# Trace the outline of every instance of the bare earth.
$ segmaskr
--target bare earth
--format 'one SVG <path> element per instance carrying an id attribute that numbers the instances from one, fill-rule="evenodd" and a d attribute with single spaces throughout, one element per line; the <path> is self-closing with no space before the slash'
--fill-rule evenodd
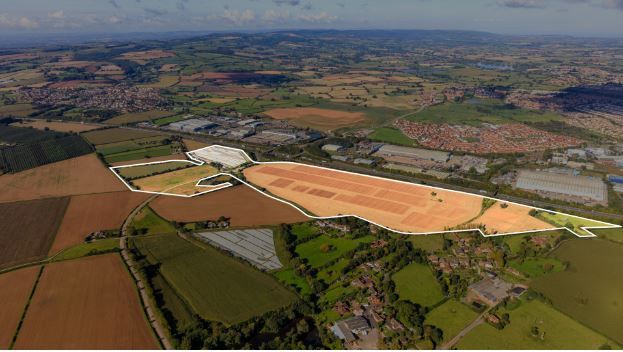
<path id="1" fill-rule="evenodd" d="M 0 349 L 8 349 L 18 325 L 27 302 L 34 285 L 35 280 L 39 271 L 39 267 L 30 267 L 23 269 L 14 271 L 0 275 L 0 313 Z"/>
<path id="2" fill-rule="evenodd" d="M 270 193 L 295 203 L 317 216 L 356 215 L 395 230 L 406 232 L 437 232 L 464 224 L 479 215 L 482 205 L 482 197 L 426 187 L 421 185 L 407 184 L 387 179 L 380 179 L 328 169 L 284 162 L 259 165 L 243 170 L 247 180 L 254 184 L 267 189 Z M 519 207 L 509 207 L 503 211 L 515 216 L 506 222 L 502 219 L 500 224 L 494 223 L 507 215 L 500 215 L 495 208 L 490 214 L 486 213 L 483 218 L 491 228 L 512 232 L 525 230 L 526 227 L 551 228 L 551 226 L 535 220 Z"/>
<path id="3" fill-rule="evenodd" d="M 365 122 L 366 118 L 363 113 L 355 112 L 349 112 L 336 110 L 313 108 L 283 108 L 281 109 L 274 109 L 266 111 L 265 114 L 277 120 L 289 120 L 296 124 L 313 127 L 324 130 L 330 130 L 355 125 L 359 123 Z"/>
<path id="4" fill-rule="evenodd" d="M 72 195 L 121 191 L 127 189 L 122 182 L 113 175 L 97 158 L 94 154 L 74 158 L 13 174 L 0 175 L 0 202 L 6 202 Z"/>
<path id="5" fill-rule="evenodd" d="M 290 206 L 273 200 L 246 186 L 237 186 L 191 198 L 183 198 L 168 196 L 161 196 L 149 204 L 158 214 L 169 220 L 184 222 L 215 220 L 222 216 L 230 217 L 232 226 L 252 226 L 271 225 L 285 223 L 294 223 L 308 221 L 308 218 Z"/>
<path id="6" fill-rule="evenodd" d="M 49 254 L 53 255 L 61 250 L 84 242 L 85 237 L 92 232 L 102 230 L 110 230 L 120 228 L 124 220 L 131 212 L 136 207 L 149 197 L 149 194 L 127 191 L 77 196 L 72 197 L 58 232 L 50 250 Z"/>
<path id="7" fill-rule="evenodd" d="M 136 288 L 123 264 L 119 255 L 114 254 L 94 256 L 47 265 L 42 275 L 15 343 L 15 349 L 155 349 L 159 348 L 141 309 Z"/>
<path id="8" fill-rule="evenodd" d="M 501 207 L 502 203 L 498 202 L 490 208 L 480 217 L 473 221 L 473 223 L 485 225 L 488 233 L 494 234 L 497 233 L 523 232 L 537 230 L 552 229 L 552 225 L 529 215 L 530 207 L 511 204 L 506 208 Z"/>
<path id="9" fill-rule="evenodd" d="M 13 126 L 22 127 L 33 127 L 42 130 L 47 127 L 51 130 L 61 132 L 76 132 L 76 133 L 93 130 L 94 129 L 100 128 L 100 126 L 95 125 L 78 123 L 74 122 L 58 122 L 54 121 L 48 122 L 44 120 L 38 120 L 34 121 L 31 121 L 20 123 L 13 124 Z"/>

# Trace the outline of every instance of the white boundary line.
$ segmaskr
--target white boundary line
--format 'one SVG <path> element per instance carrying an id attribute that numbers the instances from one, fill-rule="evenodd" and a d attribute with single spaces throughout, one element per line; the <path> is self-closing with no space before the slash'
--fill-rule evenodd
<path id="1" fill-rule="evenodd" d="M 354 217 L 365 221 L 390 231 L 405 235 L 427 235 L 448 233 L 477 232 L 484 237 L 493 237 L 560 230 L 566 230 L 580 238 L 587 238 L 598 237 L 588 229 L 598 229 L 621 228 L 622 226 L 592 219 L 514 202 L 476 194 L 427 185 L 411 183 L 404 181 L 340 170 L 318 166 L 286 161 L 261 162 L 255 161 L 242 149 L 218 145 L 213 145 L 187 152 L 186 153 L 190 160 L 182 160 L 176 159 L 110 167 L 109 168 L 131 191 L 145 193 L 190 198 L 234 186 L 228 182 L 217 185 L 206 186 L 198 184 L 205 180 L 223 175 L 228 176 L 236 180 L 267 197 L 288 205 L 294 208 L 307 217 L 312 219 L 321 220 Z M 554 227 L 549 229 L 491 234 L 487 234 L 479 228 L 456 230 L 446 230 L 430 232 L 406 232 L 390 228 L 357 215 L 342 215 L 320 217 L 309 214 L 293 202 L 287 201 L 266 193 L 247 182 L 229 173 L 221 173 L 200 179 L 195 186 L 202 187 L 218 188 L 190 195 L 185 195 L 163 192 L 146 191 L 135 189 L 124 180 L 118 173 L 116 169 L 138 166 L 175 162 L 186 162 L 197 166 L 204 165 L 204 161 L 195 158 L 190 154 L 202 149 L 221 148 L 241 152 L 253 165 L 272 164 L 284 164 L 299 165 L 337 172 L 394 182 L 436 190 L 458 193 L 525 207 L 547 212 L 599 223 L 605 226 L 585 226 L 580 228 L 590 235 L 582 235 L 566 227 Z"/>

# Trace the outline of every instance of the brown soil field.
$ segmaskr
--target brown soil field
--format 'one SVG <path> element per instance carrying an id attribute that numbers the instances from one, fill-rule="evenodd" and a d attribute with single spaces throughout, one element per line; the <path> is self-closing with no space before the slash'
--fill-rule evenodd
<path id="1" fill-rule="evenodd" d="M 37 129 L 43 130 L 47 127 L 49 129 L 54 131 L 65 132 L 74 132 L 78 133 L 93 130 L 101 127 L 100 126 L 94 125 L 71 122 L 60 122 L 54 121 L 48 122 L 44 120 L 34 120 L 21 123 L 12 124 L 13 126 L 22 127 L 33 127 Z"/>
<path id="2" fill-rule="evenodd" d="M 272 91 L 269 89 L 257 87 L 250 87 L 235 85 L 203 85 L 196 90 L 200 92 L 204 92 L 225 97 L 233 97 L 250 98 L 263 96 L 268 94 Z M 192 85 L 193 82 L 196 83 L 196 81 L 186 81 L 186 83 L 191 83 L 187 85 Z M 183 81 L 179 85 L 186 85 Z"/>
<path id="3" fill-rule="evenodd" d="M 17 338 L 15 345 L 15 349 L 155 349 L 159 347 L 142 311 L 135 285 L 121 260 L 119 254 L 108 254 L 55 263 L 45 267 Z"/>
<path id="4" fill-rule="evenodd" d="M 74 158 L 13 174 L 7 174 L 0 176 L 0 203 L 25 200 L 83 194 L 102 193 L 127 190 L 124 184 L 98 160 L 94 153 Z"/>
<path id="5" fill-rule="evenodd" d="M 273 200 L 246 186 L 241 185 L 191 198 L 183 198 L 167 196 L 161 196 L 149 204 L 157 213 L 168 220 L 186 222 L 213 220 L 223 216 L 231 218 L 231 225 L 241 227 L 271 225 L 285 223 L 294 223 L 307 221 L 310 219 L 290 206 Z"/>
<path id="6" fill-rule="evenodd" d="M 507 204 L 509 207 L 502 208 L 502 203 L 498 202 L 484 212 L 485 213 L 472 222 L 476 224 L 484 224 L 488 233 L 492 234 L 499 233 L 505 233 L 537 230 L 552 229 L 554 226 L 529 215 L 530 207 L 512 204 Z"/>
<path id="7" fill-rule="evenodd" d="M 127 191 L 77 196 L 72 197 L 55 239 L 49 252 L 49 255 L 53 255 L 64 249 L 84 242 L 85 237 L 89 234 L 95 231 L 116 229 L 120 228 L 124 220 L 132 211 L 135 208 L 149 197 L 149 194 Z"/>
<path id="8" fill-rule="evenodd" d="M 143 60 L 150 60 L 155 59 L 173 57 L 177 55 L 173 52 L 169 52 L 161 50 L 151 50 L 147 51 L 143 51 L 129 52 L 122 54 L 123 59 L 142 61 Z"/>
<path id="9" fill-rule="evenodd" d="M 96 131 L 88 132 L 82 135 L 90 142 L 95 145 L 112 143 L 130 140 L 134 139 L 138 139 L 161 135 L 160 133 L 137 130 L 132 129 L 120 128 L 112 128 L 108 129 L 100 130 Z"/>
<path id="10" fill-rule="evenodd" d="M 188 159 L 185 154 L 171 154 L 173 155 L 168 155 L 156 157 L 154 157 L 142 159 L 133 160 L 118 162 L 110 164 L 112 166 L 119 166 L 132 165 L 141 163 L 145 163 L 157 161 L 176 160 L 188 160 Z"/>
<path id="11" fill-rule="evenodd" d="M 69 202 L 69 198 L 54 198 L 48 199 L 0 204 L 0 268 L 43 259 L 47 254 L 59 227 Z"/>
<path id="12" fill-rule="evenodd" d="M 330 130 L 359 124 L 366 121 L 366 116 L 362 113 L 334 110 L 314 108 L 283 108 L 269 110 L 264 113 L 272 118 L 279 120 L 288 120 L 297 125 L 316 128 L 323 130 Z"/>
<path id="13" fill-rule="evenodd" d="M 203 148 L 209 146 L 210 144 L 202 142 L 189 139 L 183 139 L 183 143 L 185 144 L 188 151 L 190 151 Z"/>
<path id="14" fill-rule="evenodd" d="M 38 266 L 34 266 L 10 272 L 0 275 L 0 313 L 0 349 L 7 350 L 10 345 L 33 287 L 40 268 Z"/>
<path id="15" fill-rule="evenodd" d="M 333 170 L 292 163 L 274 163 L 254 166 L 243 171 L 248 181 L 266 189 L 272 194 L 295 203 L 318 216 L 356 215 L 395 230 L 407 232 L 432 232 L 439 231 L 465 223 L 479 214 L 482 203 L 482 197 L 426 187 L 421 185 L 407 184 L 387 179 L 380 179 Z"/>

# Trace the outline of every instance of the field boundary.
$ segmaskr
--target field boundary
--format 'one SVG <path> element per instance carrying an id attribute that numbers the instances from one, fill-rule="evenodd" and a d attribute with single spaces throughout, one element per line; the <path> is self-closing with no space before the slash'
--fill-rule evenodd
<path id="1" fill-rule="evenodd" d="M 593 238 L 598 236 L 589 230 L 592 229 L 622 228 L 622 226 L 606 222 L 537 207 L 477 194 L 428 185 L 418 184 L 393 179 L 359 173 L 288 161 L 279 161 L 259 162 L 252 159 L 243 149 L 224 146 L 216 144 L 184 153 L 192 160 L 168 160 L 112 167 L 108 167 L 131 191 L 188 198 L 197 196 L 234 186 L 228 182 L 221 184 L 226 186 L 190 195 L 186 195 L 161 192 L 146 191 L 135 189 L 128 184 L 114 169 L 164 163 L 175 161 L 188 162 L 198 166 L 206 163 L 192 157 L 190 153 L 200 150 L 215 148 L 221 148 L 243 153 L 246 158 L 254 165 L 286 164 L 295 165 L 300 165 L 348 174 L 367 177 L 380 180 L 395 182 L 408 185 L 472 196 L 504 203 L 527 207 L 538 210 L 603 224 L 603 226 L 584 226 L 579 228 L 589 234 L 587 235 L 580 234 L 567 227 L 553 227 L 548 229 L 512 232 L 504 233 L 488 234 L 479 228 L 455 230 L 445 230 L 429 232 L 412 232 L 396 230 L 354 214 L 345 214 L 333 216 L 317 216 L 310 214 L 294 202 L 288 201 L 272 195 L 262 190 L 232 174 L 224 172 L 198 180 L 196 187 L 209 187 L 198 185 L 204 180 L 219 176 L 226 175 L 270 198 L 293 207 L 308 218 L 319 220 L 325 220 L 352 217 L 360 219 L 389 231 L 405 235 L 429 235 L 449 233 L 478 232 L 484 237 L 495 237 L 531 233 L 549 232 L 559 230 L 565 230 L 580 238 Z"/>

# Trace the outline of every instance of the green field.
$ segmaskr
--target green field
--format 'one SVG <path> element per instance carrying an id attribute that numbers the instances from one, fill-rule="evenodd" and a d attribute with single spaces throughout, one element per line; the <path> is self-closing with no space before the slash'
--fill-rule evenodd
<path id="1" fill-rule="evenodd" d="M 292 225 L 291 233 L 296 236 L 297 240 L 301 240 L 303 241 L 314 236 L 321 231 L 311 223 L 307 222 L 306 223 L 296 224 Z"/>
<path id="2" fill-rule="evenodd" d="M 536 217 L 558 227 L 565 227 L 573 231 L 579 235 L 584 236 L 591 236 L 586 231 L 581 229 L 581 227 L 592 226 L 605 226 L 608 224 L 598 221 L 579 218 L 574 216 L 557 213 L 552 213 L 545 211 L 540 211 L 536 213 Z"/>
<path id="3" fill-rule="evenodd" d="M 619 228 L 611 228 L 613 229 L 592 230 L 596 235 L 602 238 L 604 238 L 614 242 L 621 243 L 623 244 L 623 229 Z"/>
<path id="4" fill-rule="evenodd" d="M 164 163 L 127 167 L 116 169 L 121 176 L 128 179 L 135 179 L 145 177 L 156 174 L 161 173 L 172 171 L 192 166 L 193 164 L 187 162 L 175 161 Z"/>
<path id="5" fill-rule="evenodd" d="M 124 114 L 119 116 L 114 117 L 106 121 L 107 124 L 120 125 L 152 120 L 171 116 L 176 114 L 175 112 L 167 111 L 153 110 L 151 111 L 141 112 Z"/>
<path id="6" fill-rule="evenodd" d="M 444 239 L 442 235 L 438 234 L 434 235 L 427 235 L 409 236 L 408 239 L 416 248 L 420 248 L 432 253 L 439 250 L 443 249 L 443 243 Z"/>
<path id="7" fill-rule="evenodd" d="M 507 123 L 542 122 L 557 121 L 561 120 L 561 115 L 550 112 L 541 112 L 516 108 L 510 108 L 501 101 L 485 99 L 472 99 L 462 103 L 447 103 L 429 107 L 422 111 L 408 116 L 408 120 L 419 122 L 436 123 L 463 124 L 478 126 L 484 123 L 492 123 L 496 124 Z"/>
<path id="8" fill-rule="evenodd" d="M 119 238 L 106 238 L 108 239 L 97 240 L 89 243 L 85 243 L 74 246 L 67 249 L 61 252 L 56 256 L 54 257 L 53 261 L 59 261 L 80 258 L 85 256 L 98 254 L 101 253 L 106 253 L 112 251 L 119 250 Z"/>
<path id="9" fill-rule="evenodd" d="M 431 269 L 426 264 L 412 263 L 394 274 L 392 278 L 396 285 L 396 291 L 401 299 L 408 300 L 423 306 L 432 306 L 441 301 L 444 297 L 439 284 L 435 278 Z"/>
<path id="10" fill-rule="evenodd" d="M 564 270 L 564 264 L 560 261 L 554 258 L 526 258 L 522 263 L 518 260 L 513 260 L 508 263 L 509 266 L 521 272 L 527 277 L 531 278 L 535 278 L 544 275 L 548 273 L 558 272 Z"/>
<path id="11" fill-rule="evenodd" d="M 163 145 L 159 146 L 141 149 L 125 152 L 110 155 L 105 157 L 106 162 L 112 163 L 142 159 L 163 156 L 172 155 L 172 150 L 171 145 Z"/>
<path id="12" fill-rule="evenodd" d="M 317 268 L 322 266 L 333 260 L 340 258 L 346 253 L 357 248 L 360 243 L 370 243 L 375 239 L 371 236 L 354 239 L 350 239 L 341 237 L 330 237 L 326 235 L 321 235 L 307 242 L 303 243 L 296 247 L 296 252 L 301 258 L 305 259 L 310 266 Z M 322 252 L 321 247 L 325 245 L 328 245 L 332 248 L 327 252 Z"/>
<path id="13" fill-rule="evenodd" d="M 477 318 L 478 314 L 463 303 L 450 299 L 434 309 L 429 313 L 426 316 L 425 324 L 430 324 L 442 329 L 444 341 L 448 341 L 454 337 L 464 328 Z"/>
<path id="14" fill-rule="evenodd" d="M 145 254 L 151 263 L 160 263 L 159 271 L 176 291 L 195 311 L 198 315 L 207 320 L 218 321 L 228 324 L 238 323 L 290 304 L 296 300 L 295 294 L 284 288 L 272 277 L 253 268 L 210 247 L 200 247 L 173 234 L 165 235 L 143 236 L 131 239 L 141 253 Z"/>
<path id="15" fill-rule="evenodd" d="M 570 266 L 567 270 L 543 276 L 533 281 L 531 285 L 533 289 L 543 293 L 547 297 L 552 300 L 554 306 L 568 315 L 604 334 L 623 345 L 623 278 L 623 245 L 600 239 L 574 239 L 565 242 L 552 253 L 552 257 L 564 262 L 568 262 Z"/>
<path id="16" fill-rule="evenodd" d="M 87 132 L 81 134 L 86 140 L 95 145 L 106 144 L 139 139 L 161 135 L 160 133 L 123 128 L 110 128 L 108 129 L 104 129 Z"/>
<path id="17" fill-rule="evenodd" d="M 285 285 L 291 286 L 302 296 L 308 295 L 312 293 L 311 289 L 307 281 L 303 278 L 295 274 L 294 269 L 285 269 L 272 273 L 276 278 Z"/>
<path id="18" fill-rule="evenodd" d="M 507 350 L 532 349 L 536 350 L 551 349 L 596 349 L 609 342 L 608 339 L 584 326 L 547 305 L 537 300 L 524 302 L 517 308 L 509 312 L 510 316 L 510 323 L 503 330 L 499 330 L 486 323 L 481 324 L 462 338 L 456 347 L 460 349 L 494 349 Z M 536 326 L 539 331 L 539 337 L 534 337 L 530 331 Z M 540 338 L 541 333 L 545 333 L 544 338 Z M 611 342 L 610 347 L 616 347 Z"/>
<path id="19" fill-rule="evenodd" d="M 325 283 L 330 284 L 341 276 L 343 275 L 341 270 L 347 266 L 350 260 L 344 259 L 339 259 L 336 263 L 321 270 L 317 273 L 317 278 L 323 280 Z"/>
<path id="20" fill-rule="evenodd" d="M 368 136 L 369 139 L 376 141 L 383 142 L 400 145 L 413 146 L 416 142 L 406 136 L 399 130 L 395 128 L 389 127 L 381 127 L 376 129 L 373 133 Z"/>
<path id="21" fill-rule="evenodd" d="M 158 215 L 148 206 L 146 206 L 138 212 L 132 220 L 131 227 L 135 229 L 139 234 L 148 234 L 152 235 L 157 234 L 173 234 L 177 232 L 174 226 L 170 223 L 162 218 Z"/>
<path id="22" fill-rule="evenodd" d="M 182 114 L 180 115 L 176 115 L 157 119 L 153 121 L 153 123 L 159 126 L 165 125 L 179 121 L 189 118 L 188 116 L 192 116 L 193 115 L 186 114 Z"/>

